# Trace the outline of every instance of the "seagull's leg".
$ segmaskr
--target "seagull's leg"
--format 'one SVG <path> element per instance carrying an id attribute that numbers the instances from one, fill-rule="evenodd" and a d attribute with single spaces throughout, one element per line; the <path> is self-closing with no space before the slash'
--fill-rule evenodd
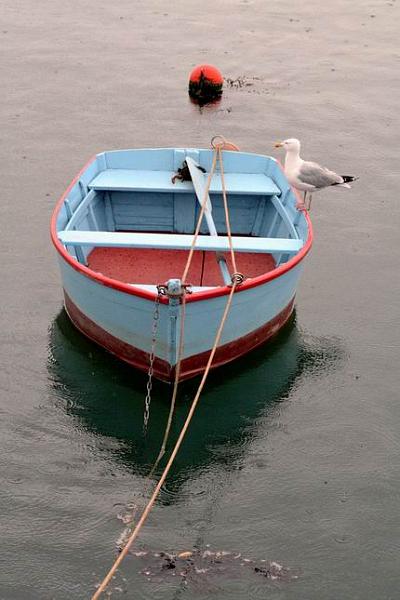
<path id="1" fill-rule="evenodd" d="M 309 199 L 308 207 L 307 209 L 309 212 L 311 208 L 312 198 L 312 194 L 310 194 Z"/>
<path id="2" fill-rule="evenodd" d="M 296 206 L 296 207 L 298 210 L 302 210 L 306 209 L 306 199 L 307 193 L 305 190 L 303 197 L 303 201 L 297 201 Z"/>

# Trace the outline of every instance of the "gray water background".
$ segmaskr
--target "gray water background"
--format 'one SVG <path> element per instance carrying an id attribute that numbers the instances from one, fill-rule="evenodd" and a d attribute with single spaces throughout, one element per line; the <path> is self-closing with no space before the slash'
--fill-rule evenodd
<path id="1" fill-rule="evenodd" d="M 136 547 L 177 551 L 199 546 L 238 551 L 251 558 L 275 560 L 301 573 L 295 582 L 271 582 L 253 575 L 234 577 L 232 571 L 188 587 L 172 577 L 148 580 L 138 572 L 143 565 L 129 556 L 110 590 L 115 598 L 344 599 L 397 599 L 399 595 L 400 438 L 399 375 L 399 72 L 399 1 L 247 1 L 195 2 L 60 0 L 3 0 L 0 7 L 1 151 L 0 285 L 1 495 L 0 597 L 5 600 L 88 598 L 115 558 L 115 543 L 124 526 L 117 517 L 131 503 L 140 503 L 147 470 L 157 450 L 168 408 L 168 394 L 163 386 L 156 386 L 148 441 L 142 440 L 141 425 L 145 380 L 82 338 L 65 318 L 55 254 L 49 242 L 48 223 L 56 200 L 89 157 L 105 149 L 148 146 L 208 146 L 211 136 L 220 132 L 246 150 L 276 155 L 272 142 L 289 136 L 301 139 L 305 158 L 315 159 L 340 172 L 361 176 L 351 190 L 330 190 L 315 197 L 312 215 L 316 239 L 298 291 L 296 319 L 272 346 L 212 376 L 180 457 Z M 227 78 L 245 77 L 250 86 L 226 89 L 221 105 L 199 111 L 186 98 L 188 72 L 199 62 L 214 62 Z M 191 383 L 182 389 L 174 435 L 188 406 L 194 389 Z"/>

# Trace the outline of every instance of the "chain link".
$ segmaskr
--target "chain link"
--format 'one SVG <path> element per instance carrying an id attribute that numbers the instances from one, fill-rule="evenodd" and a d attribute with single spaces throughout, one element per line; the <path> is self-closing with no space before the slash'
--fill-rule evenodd
<path id="1" fill-rule="evenodd" d="M 143 430 L 145 436 L 147 431 L 150 414 L 150 410 L 153 373 L 154 371 L 155 349 L 157 337 L 157 333 L 159 318 L 159 312 L 160 298 L 163 293 L 159 288 L 155 299 L 154 308 L 152 328 L 152 341 L 149 362 L 147 389 L 147 393 L 145 398 L 145 402 L 143 422 Z"/>

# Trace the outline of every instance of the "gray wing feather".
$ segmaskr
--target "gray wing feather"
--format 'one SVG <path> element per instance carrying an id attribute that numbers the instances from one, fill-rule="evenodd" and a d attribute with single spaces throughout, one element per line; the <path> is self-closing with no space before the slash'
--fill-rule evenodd
<path id="1" fill-rule="evenodd" d="M 301 181 L 307 184 L 315 186 L 317 188 L 322 188 L 327 187 L 333 184 L 342 183 L 343 181 L 342 177 L 316 163 L 307 161 L 302 164 L 298 176 Z"/>

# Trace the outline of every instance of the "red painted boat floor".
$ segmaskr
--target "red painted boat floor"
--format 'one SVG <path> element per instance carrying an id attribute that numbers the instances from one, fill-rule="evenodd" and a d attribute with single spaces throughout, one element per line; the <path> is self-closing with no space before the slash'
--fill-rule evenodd
<path id="1" fill-rule="evenodd" d="M 189 251 L 183 250 L 137 249 L 125 248 L 103 248 L 99 247 L 92 250 L 88 257 L 88 265 L 92 270 L 125 283 L 138 284 L 154 284 L 163 283 L 172 278 L 181 278 L 185 267 Z M 195 251 L 193 257 L 187 280 L 191 284 L 195 286 L 222 286 L 223 282 L 215 253 L 209 252 Z M 256 277 L 274 269 L 275 265 L 274 259 L 270 254 L 236 253 L 237 270 L 247 277 Z M 229 254 L 225 254 L 229 270 L 232 274 L 233 271 Z"/>

